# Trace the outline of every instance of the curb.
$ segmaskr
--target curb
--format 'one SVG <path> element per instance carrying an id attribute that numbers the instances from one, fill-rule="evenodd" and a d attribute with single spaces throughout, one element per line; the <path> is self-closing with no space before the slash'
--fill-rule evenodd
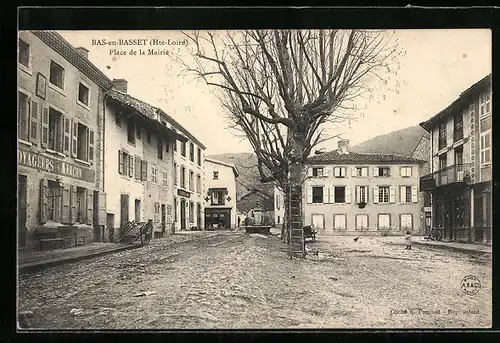
<path id="1" fill-rule="evenodd" d="M 126 246 L 97 252 L 93 253 L 70 257 L 63 258 L 59 258 L 38 262 L 36 262 L 18 266 L 18 270 L 20 274 L 26 274 L 41 270 L 47 268 L 55 266 L 79 261 L 108 254 L 128 250 L 135 249 L 143 246 L 139 244 L 133 244 Z"/>
<path id="2" fill-rule="evenodd" d="M 442 244 L 429 244 L 417 241 L 416 241 L 411 242 L 415 245 L 423 246 L 435 249 L 453 250 L 454 251 L 469 254 L 487 254 L 491 255 L 493 251 L 488 251 L 476 250 L 465 247 L 459 247 Z"/>

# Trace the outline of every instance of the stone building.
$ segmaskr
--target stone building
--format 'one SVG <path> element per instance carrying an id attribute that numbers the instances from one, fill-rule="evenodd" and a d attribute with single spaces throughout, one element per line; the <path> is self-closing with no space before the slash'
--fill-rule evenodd
<path id="1" fill-rule="evenodd" d="M 421 188 L 432 195 L 433 226 L 443 230 L 443 239 L 452 240 L 486 242 L 491 242 L 492 228 L 492 87 L 491 74 L 482 79 L 460 94 L 459 98 L 443 110 L 420 125 L 430 133 L 430 173 L 421 177 Z"/>
<path id="2" fill-rule="evenodd" d="M 166 113 L 162 111 L 159 113 L 161 122 L 170 127 L 176 132 L 180 134 L 183 138 L 174 144 L 174 231 L 189 230 L 192 228 L 204 228 L 204 196 L 206 187 L 204 181 L 204 152 L 206 148 L 197 138 Z"/>
<path id="3" fill-rule="evenodd" d="M 49 31 L 20 31 L 18 42 L 18 195 L 18 247 L 30 248 L 47 244 L 67 247 L 101 240 L 106 217 L 103 175 L 102 171 L 103 155 L 103 117 L 105 94 L 113 86 L 112 81 L 88 60 L 88 51 L 82 48 L 75 48 L 57 33 Z"/>
<path id="4" fill-rule="evenodd" d="M 365 153 L 394 154 L 413 158 L 425 161 L 421 167 L 420 174 L 423 175 L 429 173 L 430 155 L 430 136 L 428 132 L 419 125 L 413 126 L 390 132 L 386 134 L 380 135 L 359 144 L 351 148 L 351 152 Z M 419 196 L 419 202 L 421 207 L 420 218 L 421 232 L 426 234 L 430 232 L 431 228 L 431 198 L 429 193 L 425 192 L 420 189 Z"/>
<path id="5" fill-rule="evenodd" d="M 107 228 L 106 233 L 107 241 L 117 241 L 125 233 L 121 231 L 127 221 L 146 222 L 152 219 L 153 227 L 153 237 L 161 237 L 170 232 L 173 224 L 174 189 L 173 180 L 174 169 L 173 146 L 177 139 L 186 141 L 184 137 L 178 134 L 159 121 L 159 114 L 161 110 L 128 94 L 127 81 L 123 79 L 113 79 L 115 87 L 108 94 L 106 103 L 105 132 L 105 158 L 104 171 L 106 183 L 107 207 Z"/>
<path id="6" fill-rule="evenodd" d="M 205 176 L 206 194 L 204 206 L 205 218 L 205 229 L 210 228 L 216 228 L 233 229 L 237 226 L 236 193 L 236 179 L 239 173 L 236 167 L 231 164 L 210 158 L 205 158 Z"/>
<path id="7" fill-rule="evenodd" d="M 321 234 L 358 235 L 402 235 L 408 230 L 416 234 L 420 233 L 420 206 L 418 194 L 418 188 L 420 171 L 425 161 L 420 160 L 410 157 L 392 154 L 364 153 L 356 153 L 349 151 L 349 140 L 340 140 L 338 150 L 315 155 L 307 160 L 308 177 L 304 183 L 304 225 L 311 225 Z"/>

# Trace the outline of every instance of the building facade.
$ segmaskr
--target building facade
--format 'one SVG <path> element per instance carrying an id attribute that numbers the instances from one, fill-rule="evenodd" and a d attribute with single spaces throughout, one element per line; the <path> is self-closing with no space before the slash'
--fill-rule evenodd
<path id="1" fill-rule="evenodd" d="M 213 159 L 209 158 L 205 158 L 204 163 L 206 194 L 204 206 L 205 221 L 204 222 L 205 229 L 234 229 L 238 226 L 236 203 L 237 199 L 236 192 L 236 179 L 239 174 L 237 169 L 234 165 Z"/>
<path id="2" fill-rule="evenodd" d="M 459 98 L 442 111 L 420 125 L 430 133 L 431 141 L 430 157 L 431 161 L 430 172 L 421 178 L 421 188 L 430 193 L 432 198 L 433 226 L 443 230 L 443 239 L 450 240 L 485 242 L 491 242 L 492 220 L 492 99 L 491 73 L 462 93 Z"/>
<path id="3" fill-rule="evenodd" d="M 106 103 L 105 128 L 106 132 L 105 145 L 105 161 L 104 168 L 107 202 L 107 217 L 106 236 L 108 241 L 117 241 L 123 234 L 122 229 L 128 221 L 145 222 L 151 220 L 153 224 L 153 237 L 161 237 L 172 231 L 173 221 L 174 193 L 173 178 L 174 171 L 173 145 L 176 140 L 184 138 L 158 121 L 158 109 L 140 100 L 133 97 L 127 93 L 127 81 L 123 79 L 114 80 L 115 88 L 109 92 Z"/>
<path id="4" fill-rule="evenodd" d="M 171 117 L 162 111 L 160 115 L 161 122 L 170 127 L 176 132 L 182 136 L 184 140 L 179 140 L 173 145 L 174 155 L 174 231 L 190 230 L 195 228 L 203 230 L 204 226 L 204 201 L 206 190 L 204 178 L 204 152 L 206 148 L 199 140 L 190 133 Z"/>
<path id="5" fill-rule="evenodd" d="M 348 235 L 404 235 L 406 231 L 411 231 L 414 235 L 420 233 L 421 227 L 420 223 L 421 219 L 418 192 L 420 169 L 425 161 L 409 157 L 390 154 L 373 154 L 353 153 L 349 151 L 349 142 L 341 139 L 338 150 L 317 155 L 309 158 L 307 164 L 308 176 L 304 183 L 304 225 L 311 225 L 321 234 Z"/>
<path id="6" fill-rule="evenodd" d="M 88 60 L 88 51 L 82 48 L 74 48 L 58 33 L 46 31 L 19 31 L 18 60 L 18 244 L 21 248 L 31 248 L 41 243 L 41 233 L 67 228 L 64 244 L 75 245 L 74 235 L 78 235 L 82 242 L 101 241 L 105 224 L 105 202 L 102 167 L 104 98 L 106 93 L 112 86 L 112 82 Z"/>

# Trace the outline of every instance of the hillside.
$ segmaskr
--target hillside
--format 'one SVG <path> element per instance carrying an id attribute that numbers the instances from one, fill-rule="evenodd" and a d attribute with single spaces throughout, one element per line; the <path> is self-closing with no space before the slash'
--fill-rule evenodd
<path id="1" fill-rule="evenodd" d="M 254 188 L 258 189 L 271 196 L 273 196 L 273 185 L 269 184 L 262 184 L 260 181 L 260 177 L 257 165 L 257 159 L 254 153 L 224 153 L 226 154 L 211 155 L 207 157 L 229 163 L 234 164 L 239 171 L 239 175 L 236 181 L 236 185 L 237 199 L 240 199 L 244 195 Z"/>
<path id="2" fill-rule="evenodd" d="M 379 153 L 396 154 L 410 157 L 414 150 L 423 136 L 427 136 L 430 134 L 418 125 L 395 131 L 382 135 L 373 138 L 363 142 L 355 146 L 351 147 L 351 151 L 361 153 Z"/>

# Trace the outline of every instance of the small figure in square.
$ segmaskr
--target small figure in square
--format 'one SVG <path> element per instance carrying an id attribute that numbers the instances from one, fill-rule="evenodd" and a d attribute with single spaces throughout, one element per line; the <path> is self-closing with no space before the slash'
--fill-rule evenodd
<path id="1" fill-rule="evenodd" d="M 412 238 L 411 231 L 406 231 L 405 240 L 405 245 L 406 245 L 405 249 L 407 250 L 411 250 L 412 242 Z"/>

